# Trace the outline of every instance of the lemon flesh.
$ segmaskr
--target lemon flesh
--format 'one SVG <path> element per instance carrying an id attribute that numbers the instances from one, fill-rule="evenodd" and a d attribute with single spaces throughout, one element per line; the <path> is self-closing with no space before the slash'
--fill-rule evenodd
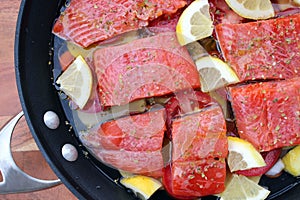
<path id="1" fill-rule="evenodd" d="M 128 176 L 121 179 L 120 182 L 122 184 L 126 187 L 130 189 L 139 197 L 144 200 L 147 199 L 149 199 L 153 193 L 157 190 L 162 187 L 162 186 L 161 182 L 153 178 L 145 176 L 139 175 L 135 175 L 133 176 Z"/>
<path id="2" fill-rule="evenodd" d="M 239 79 L 236 74 L 231 67 L 224 62 L 218 58 L 210 56 L 206 56 L 199 58 L 195 63 L 200 76 L 201 88 L 202 92 L 209 92 L 228 85 L 231 84 L 239 82 Z"/>
<path id="3" fill-rule="evenodd" d="M 78 56 L 71 64 L 58 78 L 56 82 L 59 86 L 60 90 L 62 91 L 76 103 L 81 110 L 84 107 L 88 100 L 91 94 L 92 88 L 92 74 L 91 70 L 86 62 L 83 58 L 82 56 Z"/>
<path id="4" fill-rule="evenodd" d="M 293 175 L 294 176 L 300 176 L 300 164 L 299 166 L 300 160 L 300 145 L 298 145 L 287 153 L 282 159 L 283 162 L 285 167 L 284 166 L 284 170 Z"/>
<path id="5" fill-rule="evenodd" d="M 267 166 L 263 158 L 260 153 L 256 150 L 252 144 L 245 140 L 235 137 L 228 136 L 228 149 L 229 153 L 228 154 L 227 161 L 230 171 L 233 172 L 239 170 L 251 169 L 251 168 Z"/>
<path id="6" fill-rule="evenodd" d="M 231 174 L 226 181 L 225 186 L 226 189 L 220 194 L 221 200 L 230 200 L 234 199 L 245 200 L 261 200 L 266 199 L 270 192 L 270 191 L 260 186 L 255 182 L 251 180 L 244 176 L 241 175 Z"/>
<path id="7" fill-rule="evenodd" d="M 195 0 L 184 10 L 179 19 L 176 28 L 176 32 L 177 38 L 180 44 L 181 45 L 185 45 L 192 42 L 205 38 L 212 35 L 213 29 L 213 22 L 210 16 L 209 11 L 209 5 L 208 0 Z"/>
<path id="8" fill-rule="evenodd" d="M 274 9 L 270 0 L 225 0 L 229 7 L 236 13 L 242 17 L 245 18 L 258 20 L 259 19 L 267 19 L 275 16 L 275 14 Z"/>

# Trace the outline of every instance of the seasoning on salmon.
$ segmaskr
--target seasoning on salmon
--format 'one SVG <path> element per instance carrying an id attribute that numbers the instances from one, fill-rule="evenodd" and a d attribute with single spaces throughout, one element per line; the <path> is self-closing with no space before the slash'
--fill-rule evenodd
<path id="1" fill-rule="evenodd" d="M 219 42 L 225 61 L 227 61 L 236 72 L 241 81 L 263 79 L 283 79 L 296 77 L 300 76 L 300 13 L 282 18 L 239 24 L 220 24 L 216 26 L 216 31 Z"/>
<path id="2" fill-rule="evenodd" d="M 160 16 L 173 14 L 180 8 L 184 7 L 186 5 L 186 1 L 182 0 L 137 0 L 135 1 L 131 0 L 127 1 L 123 0 L 71 0 L 70 5 L 63 11 L 53 27 L 53 33 L 62 38 L 73 42 L 83 47 L 87 47 L 97 42 L 109 39 L 119 34 L 147 26 L 149 22 L 159 17 Z"/>
<path id="3" fill-rule="evenodd" d="M 170 181 L 170 186 L 169 188 L 174 196 L 197 197 L 220 193 L 224 190 L 225 186 L 224 184 L 226 175 L 226 166 L 225 159 L 227 155 L 228 147 L 227 149 L 226 127 L 225 120 L 222 113 L 222 109 L 215 104 L 204 109 L 200 112 L 187 115 L 177 119 L 174 119 L 172 127 L 172 162 L 169 168 L 166 169 L 166 176 L 171 176 L 166 179 Z"/>
<path id="4" fill-rule="evenodd" d="M 169 32 L 160 34 L 151 37 L 140 39 L 124 45 L 99 49 L 94 52 L 94 63 L 96 75 L 98 79 L 98 86 L 99 96 L 101 103 L 104 107 L 118 105 L 123 105 L 138 99 L 165 95 L 186 89 L 200 88 L 199 74 L 194 63 L 185 47 L 181 47 L 177 41 L 176 36 L 174 32 Z"/>
<path id="5" fill-rule="evenodd" d="M 165 109 L 161 109 L 156 111 L 151 111 L 141 114 L 129 116 L 106 122 L 100 125 L 99 129 L 96 131 L 90 131 L 87 135 L 81 134 L 81 142 L 90 149 L 96 156 L 106 163 L 111 165 L 116 168 L 133 173 L 145 174 L 155 176 L 162 176 L 163 160 L 161 151 L 162 149 L 163 139 L 166 128 L 165 121 Z"/>
<path id="6" fill-rule="evenodd" d="M 229 88 L 229 94 L 231 98 L 231 102 L 236 121 L 239 136 L 243 139 L 247 140 L 253 144 L 255 148 L 261 151 L 267 151 L 278 148 L 300 144 L 300 82 L 299 78 L 296 78 L 287 80 L 256 83 L 253 84 L 237 86 Z"/>

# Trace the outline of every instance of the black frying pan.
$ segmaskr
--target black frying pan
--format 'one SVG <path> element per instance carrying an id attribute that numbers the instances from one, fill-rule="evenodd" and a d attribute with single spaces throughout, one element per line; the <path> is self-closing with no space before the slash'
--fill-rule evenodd
<path id="1" fill-rule="evenodd" d="M 52 59 L 53 36 L 51 33 L 52 26 L 55 19 L 59 13 L 60 7 L 64 4 L 64 0 L 23 0 L 21 4 L 16 33 L 15 44 L 15 54 L 16 76 L 19 95 L 26 119 L 35 140 L 47 161 L 50 165 L 55 173 L 70 190 L 80 199 L 126 200 L 135 199 L 134 194 L 115 182 L 120 177 L 117 171 L 106 166 L 94 159 L 90 156 L 85 154 L 86 150 L 80 144 L 73 131 L 69 132 L 70 126 L 65 124 L 65 121 L 72 121 L 71 116 L 68 111 L 64 109 L 66 102 L 61 101 L 53 84 Z M 300 199 L 297 192 L 300 192 L 299 180 L 285 173 L 278 178 L 274 179 L 262 178 L 261 184 L 268 187 L 272 192 L 268 199 Z M 51 110 L 57 113 L 60 119 L 60 125 L 57 129 L 53 130 L 46 127 L 43 121 L 43 116 L 47 110 Z M 77 149 L 79 153 L 78 159 L 74 162 L 68 162 L 62 157 L 61 150 L 62 146 L 67 143 L 73 144 Z M 150 199 L 172 199 L 163 191 L 159 191 Z M 216 197 L 207 197 L 203 199 L 216 199 Z"/>

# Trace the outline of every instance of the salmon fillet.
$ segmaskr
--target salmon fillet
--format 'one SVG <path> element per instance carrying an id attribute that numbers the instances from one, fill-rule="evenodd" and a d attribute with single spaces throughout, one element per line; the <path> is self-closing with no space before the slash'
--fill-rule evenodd
<path id="1" fill-rule="evenodd" d="M 168 180 L 170 185 L 170 189 L 174 195 L 179 196 L 197 197 L 220 193 L 225 189 L 226 165 L 225 159 L 228 151 L 227 146 L 226 127 L 225 120 L 222 113 L 222 109 L 218 105 L 213 105 L 200 112 L 191 114 L 174 120 L 172 126 L 172 162 L 169 168 L 166 169 L 164 180 Z"/>
<path id="2" fill-rule="evenodd" d="M 151 37 L 140 39 L 121 46 L 109 47 L 94 51 L 94 63 L 96 75 L 98 79 L 98 88 L 100 101 L 103 106 L 123 105 L 138 99 L 164 95 L 186 89 L 200 88 L 200 84 L 199 75 L 195 65 L 186 48 L 179 45 L 174 32 L 167 32 Z"/>
<path id="3" fill-rule="evenodd" d="M 166 129 L 165 120 L 165 111 L 166 110 L 162 109 L 157 111 L 152 111 L 141 114 L 130 116 L 125 117 L 110 121 L 101 124 L 97 131 L 91 131 L 86 135 L 81 135 L 81 141 L 87 146 L 91 148 L 103 148 L 107 150 L 116 150 L 139 151 L 151 151 L 160 150 L 162 147 L 164 133 Z"/>
<path id="4" fill-rule="evenodd" d="M 226 132 L 226 126 L 222 111 L 219 106 L 214 105 L 203 109 L 203 111 L 189 115 L 184 116 L 173 120 L 172 127 L 172 140 L 173 144 L 172 157 L 173 162 L 176 161 L 194 161 L 205 158 L 210 157 L 220 157 L 225 158 L 227 154 L 227 148 L 225 148 L 227 143 Z"/>
<path id="5" fill-rule="evenodd" d="M 163 15 L 169 15 L 175 13 L 178 9 L 183 7 L 186 5 L 186 1 L 182 0 L 146 0 L 148 1 L 140 0 L 72 0 L 56 21 L 52 32 L 56 35 L 66 40 L 69 40 L 83 47 L 87 47 L 97 42 L 112 38 L 116 35 L 147 26 L 149 22 Z"/>
<path id="6" fill-rule="evenodd" d="M 300 24 L 300 13 L 282 18 L 239 24 L 220 24 L 216 26 L 216 30 L 217 36 L 222 52 L 224 58 L 236 72 L 241 81 L 260 79 L 281 79 L 299 77 L 300 73 Z"/>
<path id="7" fill-rule="evenodd" d="M 94 155 L 105 163 L 115 168 L 133 173 L 141 174 L 156 177 L 161 177 L 162 175 L 163 163 L 162 148 L 164 133 L 166 129 L 165 120 L 165 110 L 162 109 L 157 111 L 152 111 L 145 113 L 132 116 L 129 116 L 103 123 L 96 132 L 90 132 L 86 135 L 81 135 L 81 140 L 85 146 L 89 148 Z"/>
<path id="8" fill-rule="evenodd" d="M 300 144 L 300 82 L 298 77 L 290 80 L 265 82 L 246 85 L 237 86 L 229 88 L 229 94 L 231 98 L 231 102 L 235 117 L 238 133 L 242 139 L 248 140 L 250 142 L 260 151 L 267 151 L 278 148 Z"/>

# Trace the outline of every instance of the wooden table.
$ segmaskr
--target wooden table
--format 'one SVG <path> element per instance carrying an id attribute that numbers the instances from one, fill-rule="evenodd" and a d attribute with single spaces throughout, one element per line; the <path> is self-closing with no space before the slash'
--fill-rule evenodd
<path id="1" fill-rule="evenodd" d="M 1 0 L 0 5 L 0 82 L 0 127 L 6 124 L 6 122 L 21 111 L 21 107 L 17 91 L 14 67 L 14 39 L 17 16 L 21 0 Z M 14 158 L 19 167 L 32 176 L 43 179 L 58 179 L 52 171 L 39 151 L 34 141 L 24 118 L 24 116 L 17 125 L 13 134 L 12 145 L 12 149 Z M 72 200 L 77 198 L 62 184 L 61 185 L 41 191 L 28 193 L 18 194 L 0 195 L 0 200 L 15 200 L 19 199 L 28 200 L 34 200 L 38 199 L 53 200 L 61 199 Z M 0 174 L 0 180 L 3 180 Z"/>

